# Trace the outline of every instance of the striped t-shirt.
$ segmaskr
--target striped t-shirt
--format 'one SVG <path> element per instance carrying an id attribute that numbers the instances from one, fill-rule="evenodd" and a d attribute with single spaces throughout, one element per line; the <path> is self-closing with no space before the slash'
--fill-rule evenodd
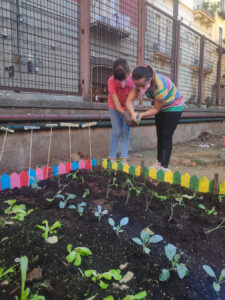
<path id="1" fill-rule="evenodd" d="M 153 90 L 150 89 L 146 91 L 145 95 L 149 98 L 152 98 L 157 101 L 162 101 L 162 99 L 165 103 L 165 104 L 161 109 L 161 111 L 182 111 L 184 108 L 184 99 L 182 95 L 181 95 L 179 91 L 173 83 L 169 78 L 160 74 L 156 74 L 156 76 L 157 88 Z"/>

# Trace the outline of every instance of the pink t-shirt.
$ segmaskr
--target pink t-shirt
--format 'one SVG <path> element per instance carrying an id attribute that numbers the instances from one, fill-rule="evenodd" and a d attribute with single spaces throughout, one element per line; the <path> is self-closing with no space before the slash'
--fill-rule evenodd
<path id="1" fill-rule="evenodd" d="M 134 84 L 132 80 L 132 75 L 130 75 L 129 78 L 129 80 L 125 88 L 122 88 L 120 82 L 115 79 L 114 80 L 114 76 L 111 76 L 108 81 L 108 89 L 109 93 L 108 100 L 108 107 L 112 109 L 115 109 L 115 106 L 112 99 L 111 95 L 113 94 L 117 94 L 118 98 L 123 109 L 126 110 L 125 104 L 128 96 Z"/>

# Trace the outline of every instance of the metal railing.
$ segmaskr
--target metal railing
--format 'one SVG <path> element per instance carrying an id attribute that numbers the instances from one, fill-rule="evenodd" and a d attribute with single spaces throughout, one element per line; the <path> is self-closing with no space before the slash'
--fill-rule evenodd
<path id="1" fill-rule="evenodd" d="M 31 0 L 27 1 L 19 0 L 1 0 L 0 5 L 0 89 L 21 90 L 27 91 L 83 95 L 84 100 L 99 101 L 106 101 L 108 93 L 107 86 L 108 79 L 112 74 L 112 66 L 115 59 L 122 57 L 127 59 L 132 69 L 139 64 L 152 65 L 156 71 L 169 77 L 174 81 L 183 95 L 187 104 L 198 106 L 225 105 L 225 50 L 188 26 L 176 20 L 170 15 L 146 1 L 130 0 L 109 1 L 105 0 L 67 0 L 63 1 L 59 0 Z M 198 5 L 203 5 L 203 1 L 198 1 Z"/>

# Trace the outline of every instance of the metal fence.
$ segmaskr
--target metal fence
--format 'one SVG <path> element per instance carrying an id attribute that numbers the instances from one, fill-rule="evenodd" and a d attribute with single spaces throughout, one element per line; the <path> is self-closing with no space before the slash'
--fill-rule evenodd
<path id="1" fill-rule="evenodd" d="M 1 0 L 0 5 L 0 89 L 6 89 L 69 94 L 83 94 L 85 100 L 98 101 L 106 101 L 108 92 L 107 87 L 108 78 L 112 75 L 112 66 L 115 59 L 122 57 L 127 59 L 132 69 L 139 64 L 152 65 L 158 73 L 164 74 L 174 80 L 184 97 L 187 104 L 198 106 L 225 105 L 225 56 L 220 46 L 205 38 L 202 35 L 146 1 L 130 0 L 37 0 Z"/>
<path id="2" fill-rule="evenodd" d="M 45 92 L 70 93 L 79 93 L 79 55 L 78 32 L 79 16 L 78 12 L 79 6 L 77 2 L 67 0 L 63 1 L 59 0 L 31 0 L 27 1 L 17 0 L 0 0 L 0 28 L 1 32 L 0 43 L 0 84 L 2 88 L 17 90 L 29 90 Z"/>

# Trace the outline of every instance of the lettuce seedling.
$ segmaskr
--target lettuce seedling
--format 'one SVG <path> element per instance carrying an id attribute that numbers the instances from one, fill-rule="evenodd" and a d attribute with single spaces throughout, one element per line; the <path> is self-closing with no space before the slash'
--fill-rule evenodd
<path id="1" fill-rule="evenodd" d="M 30 293 L 30 289 L 28 288 L 25 289 L 25 285 L 27 272 L 28 268 L 28 258 L 25 256 L 24 256 L 20 258 L 21 276 L 22 281 L 21 288 L 21 296 L 20 300 L 45 300 L 45 298 L 44 296 L 40 296 L 37 294 L 33 295 L 29 295 Z M 19 300 L 19 298 L 20 297 L 16 296 L 16 300 Z"/>
<path id="2" fill-rule="evenodd" d="M 170 244 L 169 243 L 166 247 L 165 245 L 165 253 L 167 257 L 172 264 L 172 269 L 168 270 L 169 269 L 163 269 L 161 275 L 160 273 L 159 280 L 162 281 L 166 281 L 170 276 L 170 271 L 173 270 L 177 271 L 179 278 L 182 279 L 188 274 L 188 270 L 184 264 L 182 263 L 178 263 L 181 255 L 176 253 L 176 248 L 174 245 Z"/>
<path id="3" fill-rule="evenodd" d="M 4 202 L 10 205 L 9 206 L 4 212 L 9 215 L 14 215 L 10 218 L 13 219 L 15 219 L 19 221 L 24 221 L 24 218 L 30 214 L 30 213 L 34 211 L 34 209 L 29 209 L 31 210 L 26 211 L 26 206 L 24 204 L 16 205 L 15 206 L 16 200 L 15 199 L 11 200 L 8 200 Z"/>
<path id="4" fill-rule="evenodd" d="M 221 288 L 221 284 L 225 282 L 225 280 L 223 280 L 225 277 L 225 269 L 222 269 L 221 273 L 219 277 L 219 279 L 217 279 L 216 275 L 212 268 L 211 267 L 207 265 L 204 265 L 202 266 L 204 270 L 209 276 L 214 278 L 216 280 L 213 283 L 213 289 L 218 293 L 219 293 Z"/>
<path id="5" fill-rule="evenodd" d="M 41 225 L 36 225 L 36 227 L 42 230 L 43 231 L 44 231 L 42 235 L 43 236 L 45 240 L 47 240 L 49 235 L 52 235 L 57 232 L 56 228 L 61 228 L 61 223 L 58 221 L 57 221 L 50 227 L 49 228 L 48 222 L 49 221 L 45 220 L 41 223 L 44 224 L 45 224 L 45 226 Z"/>
<path id="6" fill-rule="evenodd" d="M 124 185 L 123 184 L 123 188 L 126 187 L 128 188 L 128 193 L 126 198 L 125 205 L 127 204 L 130 198 L 131 192 L 134 191 L 136 192 L 136 195 L 137 197 L 140 196 L 141 192 L 142 192 L 142 188 L 138 187 L 135 187 L 132 182 L 129 178 L 127 178 Z"/>
<path id="7" fill-rule="evenodd" d="M 135 295 L 125 295 L 127 296 L 122 299 L 123 300 L 132 300 L 141 299 L 145 299 L 147 295 L 146 291 L 141 291 L 143 292 L 140 292 Z"/>
<path id="8" fill-rule="evenodd" d="M 101 219 L 103 215 L 104 215 L 108 214 L 108 210 L 102 210 L 102 206 L 100 205 L 97 206 L 97 211 L 94 212 L 95 216 L 98 217 L 98 221 L 99 223 Z"/>
<path id="9" fill-rule="evenodd" d="M 163 237 L 159 235 L 151 235 L 150 231 L 148 231 L 142 230 L 140 234 L 141 239 L 139 238 L 132 238 L 133 241 L 137 244 L 143 247 L 143 252 L 147 254 L 151 253 L 150 252 L 150 248 L 149 250 L 148 246 L 150 243 L 154 244 L 159 242 L 163 240 Z"/>
<path id="10" fill-rule="evenodd" d="M 129 218 L 127 217 L 125 217 L 120 220 L 120 224 L 116 226 L 115 227 L 115 222 L 112 218 L 108 218 L 108 223 L 112 226 L 114 231 L 115 231 L 118 236 L 119 236 L 119 233 L 125 231 L 121 229 L 121 227 L 127 225 L 129 221 Z"/>
<path id="11" fill-rule="evenodd" d="M 73 261 L 75 266 L 79 266 L 80 265 L 82 261 L 81 256 L 88 256 L 92 255 L 92 253 L 90 249 L 86 247 L 77 247 L 72 250 L 72 244 L 68 244 L 67 247 L 67 249 L 69 253 L 70 254 L 66 256 L 66 260 L 71 263 Z"/>
<path id="12" fill-rule="evenodd" d="M 86 206 L 86 202 L 82 202 L 78 204 L 76 205 L 78 206 L 74 205 L 69 205 L 68 208 L 71 209 L 75 209 L 81 217 L 81 215 L 82 215 L 84 211 L 84 207 Z"/>
<path id="13" fill-rule="evenodd" d="M 108 288 L 108 284 L 103 281 L 102 279 L 110 280 L 113 278 L 118 281 L 122 279 L 122 275 L 120 274 L 121 270 L 119 269 L 112 269 L 107 272 L 103 273 L 99 273 L 95 270 L 89 269 L 91 270 L 86 270 L 84 273 L 87 278 L 91 277 L 91 278 L 93 282 L 97 282 L 101 289 L 106 289 Z"/>

